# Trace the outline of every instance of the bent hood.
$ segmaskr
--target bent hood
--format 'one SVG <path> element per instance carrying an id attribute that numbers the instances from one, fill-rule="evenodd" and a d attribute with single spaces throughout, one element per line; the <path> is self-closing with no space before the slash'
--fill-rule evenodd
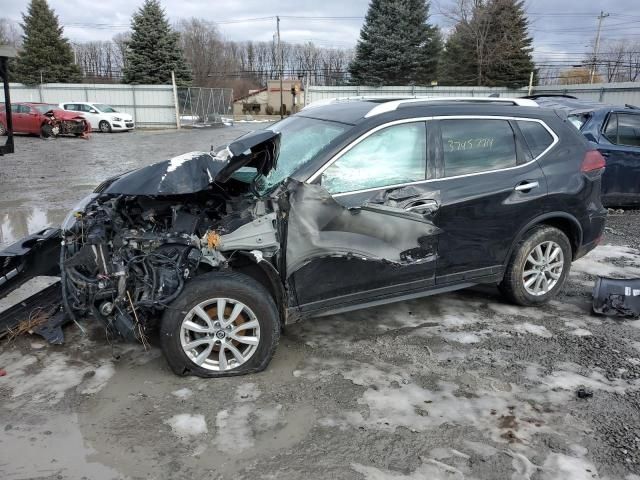
<path id="1" fill-rule="evenodd" d="M 267 130 L 257 130 L 240 137 L 229 144 L 218 148 L 211 152 L 191 152 L 126 173 L 102 184 L 95 192 L 99 193 L 133 195 L 170 195 L 195 193 L 208 189 L 212 183 L 223 183 L 229 180 L 234 172 L 243 167 L 254 167 L 261 175 L 266 175 L 275 167 L 279 150 L 280 134 Z"/>
<path id="2" fill-rule="evenodd" d="M 59 120 L 63 121 L 78 120 L 87 120 L 81 115 L 83 114 L 73 111 L 68 111 L 60 109 L 53 109 L 49 111 L 52 112 L 54 117 Z"/>

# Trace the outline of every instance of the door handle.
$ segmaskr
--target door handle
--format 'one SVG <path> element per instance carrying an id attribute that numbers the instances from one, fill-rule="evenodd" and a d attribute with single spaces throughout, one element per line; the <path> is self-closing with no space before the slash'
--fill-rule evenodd
<path id="1" fill-rule="evenodd" d="M 521 192 L 525 192 L 531 190 L 531 189 L 539 187 L 539 183 L 538 181 L 534 181 L 532 182 L 528 182 L 522 183 L 518 185 L 513 189 L 516 191 Z"/>
<path id="2" fill-rule="evenodd" d="M 405 211 L 409 211 L 421 213 L 432 213 L 438 209 L 438 203 L 434 200 L 427 199 L 429 200 L 418 200 L 411 203 L 405 207 Z"/>

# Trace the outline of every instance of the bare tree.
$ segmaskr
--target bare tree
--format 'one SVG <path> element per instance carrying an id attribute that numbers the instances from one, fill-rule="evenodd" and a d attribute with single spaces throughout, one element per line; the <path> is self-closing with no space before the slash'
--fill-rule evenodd
<path id="1" fill-rule="evenodd" d="M 15 47 L 19 47 L 22 42 L 22 34 L 21 30 L 17 25 L 6 18 L 0 18 L 0 45 L 9 45 Z"/>

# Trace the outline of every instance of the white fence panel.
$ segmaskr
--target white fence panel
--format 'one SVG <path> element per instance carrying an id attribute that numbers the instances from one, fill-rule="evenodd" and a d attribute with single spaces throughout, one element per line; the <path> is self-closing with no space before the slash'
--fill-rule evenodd
<path id="1" fill-rule="evenodd" d="M 16 102 L 40 102 L 57 104 L 62 102 L 81 101 L 88 101 L 107 104 L 132 115 L 138 127 L 174 128 L 176 124 L 176 115 L 172 87 L 168 85 L 134 85 L 112 84 L 47 84 L 31 87 L 20 84 L 10 83 L 11 101 Z M 0 101 L 4 102 L 4 94 L 0 90 Z"/>
<path id="2" fill-rule="evenodd" d="M 527 95 L 528 88 L 512 89 L 500 87 L 439 86 L 433 87 L 405 86 L 381 87 L 355 86 L 310 86 L 307 93 L 307 103 L 319 100 L 334 98 L 359 97 L 374 97 L 383 98 L 423 96 L 434 97 L 460 96 L 477 97 L 486 97 L 496 93 L 502 97 L 519 97 Z M 587 85 L 573 85 L 539 86 L 533 88 L 533 94 L 564 94 L 587 100 L 597 101 L 609 104 L 620 105 L 628 104 L 640 105 L 640 82 L 624 82 Z"/>

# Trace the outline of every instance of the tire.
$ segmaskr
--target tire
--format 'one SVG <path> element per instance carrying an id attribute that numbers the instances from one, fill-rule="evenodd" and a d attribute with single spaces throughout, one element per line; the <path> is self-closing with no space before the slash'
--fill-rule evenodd
<path id="1" fill-rule="evenodd" d="M 0 124 L 0 136 L 4 136 L 7 135 L 7 130 L 5 126 L 1 123 Z"/>
<path id="2" fill-rule="evenodd" d="M 550 226 L 540 225 L 529 230 L 515 248 L 506 269 L 504 277 L 499 287 L 504 296 L 513 303 L 524 306 L 533 306 L 546 303 L 555 297 L 563 287 L 570 270 L 572 255 L 572 248 L 566 235 L 558 229 Z M 546 252 L 550 252 L 553 257 L 550 261 L 544 260 Z M 540 268 L 531 261 L 543 258 Z M 556 251 L 555 247 L 559 247 L 562 257 Z M 538 285 L 540 284 L 538 292 L 533 292 Z M 540 251 L 534 251 L 539 247 Z"/>
<path id="3" fill-rule="evenodd" d="M 41 127 L 40 134 L 41 138 L 45 138 L 43 139 L 54 137 L 53 128 L 51 125 L 44 123 Z"/>
<path id="4" fill-rule="evenodd" d="M 112 129 L 110 125 L 107 121 L 104 120 L 99 122 L 99 128 L 100 132 L 105 133 L 111 133 Z"/>
<path id="5" fill-rule="evenodd" d="M 245 275 L 229 272 L 215 272 L 200 276 L 187 284 L 180 295 L 163 314 L 160 330 L 161 349 L 172 371 L 178 375 L 192 375 L 209 378 L 233 376 L 259 372 L 267 367 L 276 349 L 280 334 L 280 324 L 278 310 L 271 295 L 260 283 Z M 229 328 L 220 328 L 217 314 L 218 300 L 225 302 L 223 320 L 233 318 L 232 309 L 244 307 Z M 233 340 L 231 335 L 243 333 L 252 330 L 251 335 L 238 335 L 233 338 L 257 340 L 257 345 L 250 345 Z M 195 312 L 199 306 L 210 319 L 210 324 Z M 241 364 L 230 345 L 247 358 Z M 237 331 L 239 324 L 257 325 L 251 329 Z M 195 322 L 199 329 L 209 329 L 206 333 L 192 330 Z M 186 345 L 195 343 L 204 342 L 190 350 Z M 220 336 L 222 329 L 229 337 Z M 199 358 L 205 358 L 199 363 L 195 363 Z"/>

